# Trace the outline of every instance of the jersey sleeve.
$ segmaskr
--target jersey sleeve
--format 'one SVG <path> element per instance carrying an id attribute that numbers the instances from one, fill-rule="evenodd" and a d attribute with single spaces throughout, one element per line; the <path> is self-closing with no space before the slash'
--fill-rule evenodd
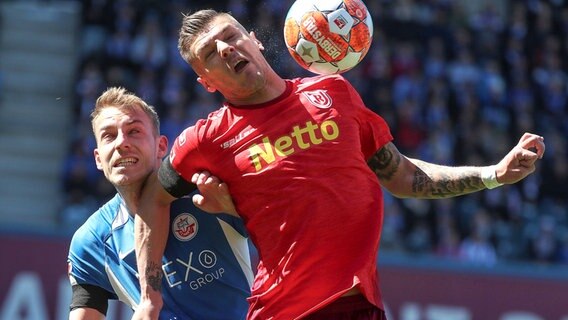
<path id="1" fill-rule="evenodd" d="M 386 144 L 393 140 L 393 138 L 388 125 L 384 119 L 374 112 L 366 107 L 359 94 L 347 80 L 343 80 L 351 97 L 353 106 L 355 109 L 357 122 L 358 120 L 360 124 L 360 133 L 362 152 L 367 160 Z"/>
<path id="2" fill-rule="evenodd" d="M 105 250 L 103 241 L 96 231 L 97 223 L 88 223 L 93 222 L 92 217 L 88 221 L 76 231 L 71 241 L 68 258 L 68 271 L 71 285 L 93 285 L 107 290 L 111 287 L 105 272 Z"/>

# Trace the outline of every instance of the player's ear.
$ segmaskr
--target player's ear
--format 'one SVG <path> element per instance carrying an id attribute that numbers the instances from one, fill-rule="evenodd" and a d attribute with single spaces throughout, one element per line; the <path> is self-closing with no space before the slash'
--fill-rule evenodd
<path id="1" fill-rule="evenodd" d="M 94 151 L 94 156 L 96 164 L 97 169 L 101 171 L 103 171 L 103 168 L 99 153 L 97 148 L 95 148 Z"/>
<path id="2" fill-rule="evenodd" d="M 214 87 L 210 86 L 211 85 L 207 82 L 208 81 L 202 78 L 203 77 L 198 77 L 197 80 L 197 82 L 201 84 L 208 92 L 212 93 L 216 91 L 218 90 Z"/>
<path id="3" fill-rule="evenodd" d="M 168 149 L 168 140 L 166 136 L 162 135 L 159 137 L 158 146 L 158 156 L 161 160 L 167 153 Z"/>
<path id="4" fill-rule="evenodd" d="M 264 50 L 264 47 L 261 41 L 257 39 L 255 34 L 254 31 L 251 31 L 249 34 L 252 39 L 257 45 L 261 51 Z"/>

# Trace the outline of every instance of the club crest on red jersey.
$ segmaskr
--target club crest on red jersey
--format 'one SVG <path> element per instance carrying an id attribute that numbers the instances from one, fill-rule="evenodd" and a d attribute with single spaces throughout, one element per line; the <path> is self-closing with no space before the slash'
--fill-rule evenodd
<path id="1" fill-rule="evenodd" d="M 302 92 L 302 93 L 307 100 L 313 105 L 318 108 L 326 109 L 327 108 L 331 107 L 332 103 L 332 100 L 326 90 L 321 89 L 319 90 L 308 91 Z"/>
<path id="2" fill-rule="evenodd" d="M 172 232 L 176 238 L 181 241 L 188 241 L 195 237 L 198 231 L 198 223 L 194 216 L 188 213 L 182 213 L 176 217 L 172 223 Z"/>

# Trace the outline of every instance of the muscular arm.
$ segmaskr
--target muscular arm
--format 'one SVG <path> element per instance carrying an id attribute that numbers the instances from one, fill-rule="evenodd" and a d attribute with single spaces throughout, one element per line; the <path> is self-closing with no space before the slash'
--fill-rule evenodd
<path id="1" fill-rule="evenodd" d="M 499 163 L 491 167 L 473 167 L 469 166 L 453 167 L 433 164 L 420 160 L 408 158 L 401 154 L 393 144 L 389 143 L 379 150 L 369 159 L 368 163 L 386 189 L 394 195 L 400 197 L 409 197 L 431 199 L 453 197 L 470 193 L 485 189 L 486 187 L 482 180 L 481 175 L 482 168 L 489 169 L 494 172 L 497 182 L 504 184 L 511 184 L 520 181 L 535 170 L 536 161 L 543 157 L 545 149 L 543 137 L 530 133 L 525 133 L 519 141 Z"/>
<path id="2" fill-rule="evenodd" d="M 369 159 L 368 163 L 379 179 L 382 185 L 394 195 L 401 198 L 408 197 L 428 199 L 445 198 L 462 195 L 485 189 L 485 187 L 481 179 L 479 167 L 454 167 L 437 165 L 415 159 L 408 158 L 401 154 L 393 144 L 389 143 L 382 148 Z"/>
<path id="3" fill-rule="evenodd" d="M 134 319 L 147 319 L 143 317 L 149 314 L 151 319 L 156 319 L 162 306 L 161 288 L 163 275 L 161 266 L 161 262 L 165 247 L 168 235 L 169 215 L 170 204 L 175 198 L 165 191 L 158 180 L 157 173 L 153 173 L 147 180 L 142 193 L 138 207 L 133 210 L 136 213 L 135 218 L 135 245 L 137 264 L 141 294 L 140 302 L 135 312 Z"/>
<path id="4" fill-rule="evenodd" d="M 161 260 L 164 252 L 169 230 L 169 213 L 171 201 L 188 194 L 195 190 L 196 186 L 183 180 L 172 167 L 167 157 L 162 163 L 159 171 L 149 176 L 145 184 L 137 207 L 132 206 L 131 210 L 136 213 L 135 220 L 135 246 L 141 293 L 141 300 L 135 311 L 133 319 L 156 319 L 162 306 L 161 287 L 163 274 Z"/>

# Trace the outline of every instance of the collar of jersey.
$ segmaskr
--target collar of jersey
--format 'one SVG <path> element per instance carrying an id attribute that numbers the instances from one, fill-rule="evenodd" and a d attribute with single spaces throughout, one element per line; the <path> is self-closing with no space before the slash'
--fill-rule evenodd
<path id="1" fill-rule="evenodd" d="M 112 229 L 114 230 L 122 226 L 127 223 L 130 217 L 127 207 L 126 207 L 122 198 L 118 193 L 117 196 L 120 201 L 119 202 L 119 209 L 112 223 Z"/>
<path id="2" fill-rule="evenodd" d="M 230 103 L 226 101 L 225 105 L 232 108 L 243 109 L 257 109 L 276 104 L 288 97 L 292 91 L 293 87 L 293 84 L 291 80 L 285 79 L 286 87 L 285 91 L 277 97 L 269 101 L 257 104 L 247 105 L 239 105 L 237 106 Z"/>

